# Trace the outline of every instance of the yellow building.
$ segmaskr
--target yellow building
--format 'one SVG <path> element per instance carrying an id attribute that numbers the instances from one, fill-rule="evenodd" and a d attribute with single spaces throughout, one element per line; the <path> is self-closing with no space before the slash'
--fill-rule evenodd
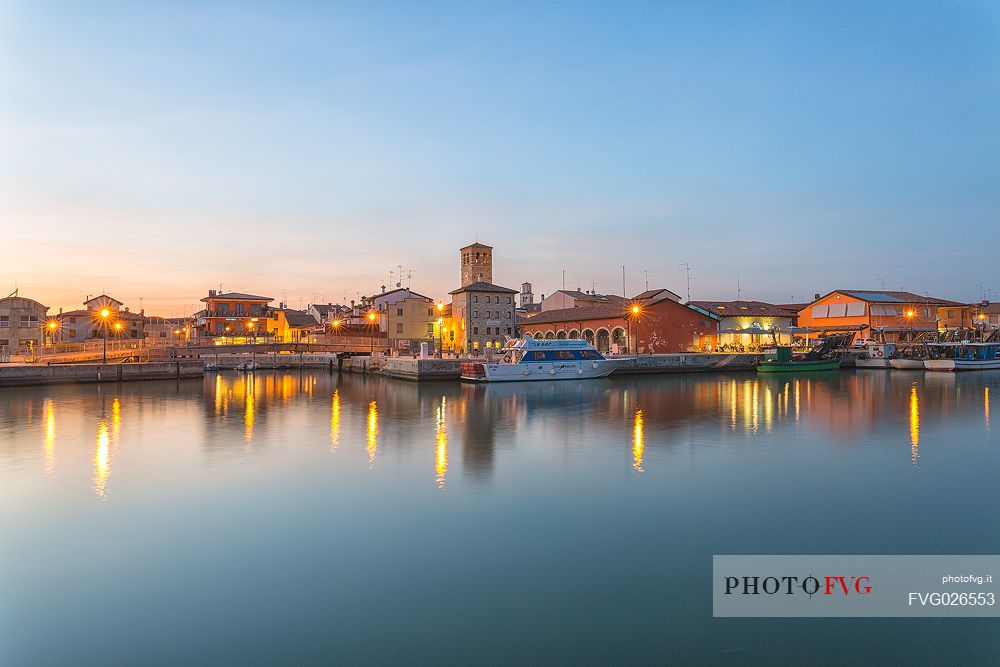
<path id="1" fill-rule="evenodd" d="M 400 288 L 372 297 L 373 309 L 377 316 L 380 331 L 386 335 L 389 348 L 402 353 L 417 352 L 422 341 L 437 345 L 440 341 L 441 328 L 445 325 L 438 322 L 442 317 L 441 309 L 430 298 L 412 291 L 408 288 Z"/>

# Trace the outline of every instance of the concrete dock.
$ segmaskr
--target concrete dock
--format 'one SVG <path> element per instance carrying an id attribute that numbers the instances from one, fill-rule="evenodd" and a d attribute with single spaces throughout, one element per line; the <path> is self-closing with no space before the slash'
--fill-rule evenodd
<path id="1" fill-rule="evenodd" d="M 0 365 L 0 387 L 8 387 L 70 383 L 85 383 L 172 379 L 202 377 L 203 373 L 203 361 L 178 360 L 166 362 L 58 365 L 12 364 Z"/>
<path id="2" fill-rule="evenodd" d="M 761 354 L 681 353 L 677 354 L 643 355 L 617 369 L 613 375 L 650 374 L 685 372 L 751 371 L 756 369 L 756 364 L 764 358 Z M 421 359 L 394 357 L 379 359 L 371 359 L 367 357 L 355 357 L 344 360 L 342 370 L 366 374 L 376 374 L 389 377 L 414 381 L 435 380 L 460 380 L 462 361 L 481 361 L 485 360 Z"/>

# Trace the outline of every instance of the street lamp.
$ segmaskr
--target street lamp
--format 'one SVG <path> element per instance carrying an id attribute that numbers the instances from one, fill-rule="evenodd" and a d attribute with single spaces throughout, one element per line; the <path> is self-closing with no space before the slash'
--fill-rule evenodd
<path id="1" fill-rule="evenodd" d="M 56 331 L 58 327 L 58 323 L 54 320 L 51 320 L 46 324 L 49 331 L 50 344 L 54 345 L 56 341 L 55 342 Z"/>
<path id="2" fill-rule="evenodd" d="M 443 318 L 439 318 L 437 321 L 439 337 L 439 342 L 438 357 L 443 359 Z M 440 310 L 442 304 L 438 304 Z"/>
<path id="3" fill-rule="evenodd" d="M 110 313 L 109 309 L 105 308 L 100 311 L 101 323 L 103 330 L 103 358 L 102 365 L 107 365 L 107 343 L 108 325 L 107 318 L 109 317 Z"/>
<path id="4" fill-rule="evenodd" d="M 638 347 L 639 337 L 639 331 L 638 327 L 639 321 L 638 317 L 640 313 L 640 307 L 637 305 L 632 305 L 631 310 L 632 316 L 630 320 L 630 326 L 634 321 L 635 333 L 634 331 L 635 349 L 636 356 L 638 355 L 639 345 Z"/>
<path id="5" fill-rule="evenodd" d="M 374 331 L 376 315 L 374 312 L 369 312 L 367 316 L 370 322 L 370 356 L 373 355 L 374 347 Z"/>

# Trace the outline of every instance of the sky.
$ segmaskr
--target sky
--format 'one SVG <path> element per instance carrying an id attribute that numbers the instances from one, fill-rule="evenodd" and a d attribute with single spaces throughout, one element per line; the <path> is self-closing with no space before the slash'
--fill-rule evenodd
<path id="1" fill-rule="evenodd" d="M 649 285 L 687 294 L 686 262 L 692 299 L 737 298 L 790 303 L 836 289 L 901 289 L 961 300 L 1000 299 L 997 243 L 1000 214 L 1000 3 L 992 2 L 398 2 L 65 2 L 0 0 L 0 287 L 66 310 L 105 290 L 134 309 L 173 317 L 193 312 L 210 288 L 285 297 L 290 307 L 369 295 L 403 276 L 413 290 L 440 300 L 459 284 L 459 247 L 477 240 L 494 246 L 494 282 L 514 288 L 528 280 L 539 295 L 566 286 L 621 294 L 623 265 L 629 297 Z"/>

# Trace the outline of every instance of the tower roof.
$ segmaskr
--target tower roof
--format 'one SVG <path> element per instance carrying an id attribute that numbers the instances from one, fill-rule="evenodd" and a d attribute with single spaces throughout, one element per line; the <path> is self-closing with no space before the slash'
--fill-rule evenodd
<path id="1" fill-rule="evenodd" d="M 473 248 L 493 249 L 492 246 L 487 245 L 477 242 L 474 243 L 461 248 L 460 251 L 468 249 Z"/>

